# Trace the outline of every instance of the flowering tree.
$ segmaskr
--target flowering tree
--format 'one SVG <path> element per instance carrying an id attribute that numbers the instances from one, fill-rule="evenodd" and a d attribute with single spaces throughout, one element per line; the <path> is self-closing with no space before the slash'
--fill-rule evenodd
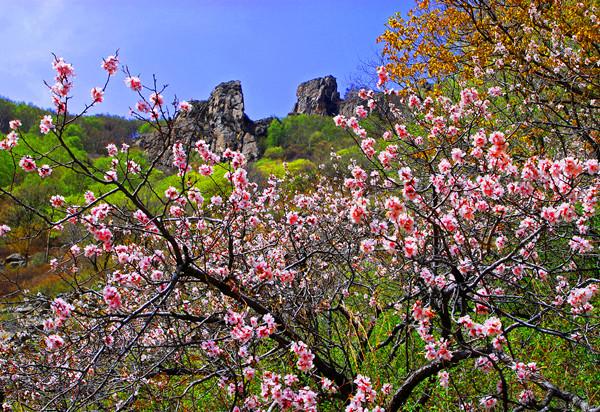
<path id="1" fill-rule="evenodd" d="M 433 81 L 436 87 L 450 79 L 459 83 L 500 86 L 509 94 L 497 112 L 497 121 L 507 125 L 521 123 L 528 128 L 525 138 L 536 143 L 536 151 L 551 150 L 557 144 L 563 151 L 563 155 L 575 145 L 585 145 L 600 160 L 599 132 L 597 124 L 600 68 L 598 4 L 590 0 L 432 0 L 419 0 L 405 18 L 399 14 L 389 20 L 387 31 L 381 36 L 391 78 L 402 84 L 416 87 L 424 81 Z"/>
<path id="2" fill-rule="evenodd" d="M 131 115 L 150 124 L 163 144 L 161 154 L 142 165 L 131 158 L 128 145 L 106 147 L 112 162 L 102 170 L 74 153 L 64 138 L 65 127 L 103 100 L 107 83 L 119 70 L 118 56 L 110 56 L 101 63 L 108 76 L 104 86 L 91 89 L 91 101 L 77 116 L 68 113 L 74 68 L 60 57 L 53 60 L 57 83 L 50 87 L 57 115 L 42 118 L 39 131 L 70 155 L 68 162 L 55 159 L 53 151 L 34 151 L 16 160 L 22 173 L 38 173 L 41 179 L 53 179 L 53 171 L 66 167 L 103 188 L 96 193 L 87 192 L 79 204 L 69 202 L 58 192 L 50 198 L 51 212 L 33 208 L 5 188 L 1 194 L 41 217 L 49 231 L 71 231 L 73 238 L 51 262 L 53 270 L 64 273 L 72 290 L 58 298 L 24 294 L 14 305 L 28 308 L 0 343 L 0 374 L 6 411 L 12 407 L 49 410 L 111 409 L 296 410 L 396 411 L 412 405 L 426 405 L 437 380 L 455 408 L 542 410 L 597 410 L 588 399 L 549 379 L 522 342 L 526 337 L 545 338 L 583 353 L 597 353 L 598 333 L 597 310 L 592 305 L 598 289 L 597 236 L 598 162 L 594 159 L 513 156 L 511 147 L 516 128 L 498 129 L 490 106 L 504 91 L 464 88 L 458 101 L 407 96 L 401 108 L 392 105 L 380 136 L 370 135 L 360 123 L 376 106 L 373 90 L 359 92 L 366 104 L 357 108 L 355 118 L 335 117 L 335 123 L 354 137 L 362 156 L 337 178 L 319 179 L 313 189 L 299 194 L 286 190 L 285 182 L 273 178 L 262 188 L 247 179 L 244 155 L 228 150 L 221 154 L 211 152 L 206 142 L 180 142 L 175 118 L 192 107 L 186 102 L 167 104 L 155 81 L 148 85 L 125 69 L 125 83 L 138 98 Z M 159 192 L 151 185 L 151 177 L 164 157 L 170 156 L 178 177 L 177 184 Z M 228 183 L 209 198 L 196 187 L 211 177 L 222 168 Z M 16 120 L 1 145 L 5 151 L 26 144 Z M 386 96 L 396 92 L 386 88 L 387 70 L 379 68 L 379 86 Z M 470 385 L 472 369 L 478 370 L 477 385 Z M 7 235 L 11 227 L 2 225 L 0 235 Z"/>

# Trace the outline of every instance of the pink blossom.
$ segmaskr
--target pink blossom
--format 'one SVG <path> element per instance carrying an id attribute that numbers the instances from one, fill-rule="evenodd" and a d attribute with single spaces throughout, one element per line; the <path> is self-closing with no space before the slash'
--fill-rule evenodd
<path id="1" fill-rule="evenodd" d="M 519 393 L 518 398 L 520 403 L 524 405 L 527 405 L 531 403 L 535 400 L 535 396 L 532 390 L 524 390 Z"/>
<path id="2" fill-rule="evenodd" d="M 118 149 L 115 144 L 108 144 L 106 147 L 107 151 L 109 156 L 112 157 L 116 156 L 118 153 Z"/>
<path id="3" fill-rule="evenodd" d="M 336 115 L 333 119 L 336 126 L 339 127 L 345 128 L 347 126 L 347 122 L 345 116 L 341 115 Z"/>
<path id="4" fill-rule="evenodd" d="M 157 93 L 153 93 L 149 96 L 149 100 L 154 104 L 152 105 L 156 105 L 160 106 L 163 105 L 164 101 L 164 99 L 162 95 Z"/>
<path id="5" fill-rule="evenodd" d="M 142 101 L 138 101 L 136 104 L 136 110 L 141 113 L 147 113 L 151 111 L 151 109 L 149 105 L 146 102 Z"/>
<path id="6" fill-rule="evenodd" d="M 64 345 L 64 341 L 63 338 L 58 335 L 54 334 L 50 335 L 45 338 L 45 342 L 46 346 L 49 351 L 55 351 L 59 349 Z"/>
<path id="7" fill-rule="evenodd" d="M 413 109 L 418 108 L 421 104 L 421 102 L 419 98 L 415 95 L 411 95 L 410 97 L 409 95 L 408 104 L 411 109 Z"/>
<path id="8" fill-rule="evenodd" d="M 497 402 L 498 401 L 494 398 L 490 396 L 486 396 L 488 397 L 485 397 L 480 400 L 480 404 L 487 410 L 490 410 L 494 408 Z"/>
<path id="9" fill-rule="evenodd" d="M 445 214 L 447 215 L 442 216 L 441 221 L 442 224 L 447 231 L 452 232 L 453 232 L 458 229 L 458 223 L 455 218 L 455 217 L 450 214 Z"/>
<path id="10" fill-rule="evenodd" d="M 502 333 L 502 326 L 501 322 L 498 318 L 494 317 L 491 317 L 486 320 L 483 325 L 484 333 L 488 336 L 492 337 L 498 335 Z"/>
<path id="11" fill-rule="evenodd" d="M 127 87 L 134 91 L 138 92 L 142 90 L 142 85 L 141 81 L 138 77 L 134 76 L 130 76 L 125 79 L 125 83 Z"/>
<path id="12" fill-rule="evenodd" d="M 93 102 L 96 103 L 100 103 L 103 101 L 104 97 L 104 91 L 99 87 L 95 87 L 91 89 L 90 94 Z"/>
<path id="13" fill-rule="evenodd" d="M 350 215 L 351 220 L 356 224 L 360 223 L 362 219 L 366 214 L 366 210 L 365 205 L 362 201 L 351 206 L 349 213 Z"/>
<path id="14" fill-rule="evenodd" d="M 567 177 L 574 178 L 581 174 L 583 170 L 583 166 L 579 160 L 572 157 L 567 157 L 561 161 L 561 165 L 564 170 L 564 172 Z"/>
<path id="15" fill-rule="evenodd" d="M 204 176 L 208 176 L 212 175 L 213 171 L 213 167 L 207 164 L 202 164 L 199 168 L 199 173 Z"/>
<path id="16" fill-rule="evenodd" d="M 374 146 L 375 144 L 375 140 L 371 138 L 367 138 L 369 139 L 364 139 L 361 143 L 361 148 L 367 157 L 371 158 L 375 155 L 375 150 Z"/>
<path id="17" fill-rule="evenodd" d="M 30 172 L 35 171 L 37 167 L 35 161 L 29 156 L 23 156 L 19 162 L 19 166 L 26 172 Z"/>
<path id="18" fill-rule="evenodd" d="M 533 374 L 537 372 L 537 366 L 535 362 L 531 362 L 527 364 L 520 362 L 516 362 L 512 367 L 516 374 L 518 379 L 522 381 L 530 379 Z"/>
<path id="19" fill-rule="evenodd" d="M 54 93 L 53 98 L 54 105 L 61 108 L 65 105 L 61 98 L 67 97 L 72 87 L 72 83 L 63 79 L 64 80 L 57 81 L 51 88 L 52 93 Z M 60 111 L 64 113 L 64 110 L 58 110 Z"/>
<path id="20" fill-rule="evenodd" d="M 461 99 L 460 103 L 462 107 L 473 103 L 477 100 L 479 99 L 478 93 L 476 89 L 472 88 L 467 88 L 460 91 Z"/>
<path id="21" fill-rule="evenodd" d="M 101 66 L 103 69 L 107 71 L 109 75 L 113 75 L 117 72 L 118 68 L 118 65 L 119 61 L 117 57 L 113 55 L 111 55 L 102 60 Z"/>
<path id="22" fill-rule="evenodd" d="M 506 141 L 504 133 L 497 131 L 495 132 L 494 132 L 490 135 L 490 139 L 491 143 L 495 146 L 501 147 L 505 145 Z"/>
<path id="23" fill-rule="evenodd" d="M 7 134 L 5 139 L 1 141 L 0 142 L 0 150 L 11 150 L 15 147 L 17 146 L 19 138 L 17 133 L 14 131 L 12 131 Z"/>
<path id="24" fill-rule="evenodd" d="M 313 362 L 314 356 L 306 344 L 301 341 L 292 343 L 291 350 L 298 356 L 298 360 L 296 364 L 299 370 L 306 372 L 314 367 Z"/>
<path id="25" fill-rule="evenodd" d="M 51 197 L 50 202 L 53 208 L 58 208 L 64 206 L 65 202 L 65 198 L 63 196 L 59 195 L 55 195 Z"/>
<path id="26" fill-rule="evenodd" d="M 89 191 L 87 191 L 84 193 L 84 197 L 86 204 L 90 204 L 94 202 L 96 199 L 96 198 L 93 192 Z"/>
<path id="27" fill-rule="evenodd" d="M 56 325 L 54 321 L 54 319 L 45 319 L 43 323 L 43 327 L 44 331 L 50 331 L 55 330 L 57 326 Z"/>
<path id="28" fill-rule="evenodd" d="M 449 384 L 449 373 L 446 371 L 440 371 L 437 376 L 438 376 L 440 386 L 444 388 L 448 388 Z"/>
<path id="29" fill-rule="evenodd" d="M 570 248 L 575 252 L 581 253 L 582 254 L 587 253 L 593 250 L 593 247 L 589 241 L 579 236 L 573 236 L 569 243 Z"/>
<path id="30" fill-rule="evenodd" d="M 40 122 L 40 132 L 43 134 L 48 134 L 54 127 L 52 117 L 51 115 L 45 115 Z"/>
<path id="31" fill-rule="evenodd" d="M 70 317 L 73 309 L 74 311 L 74 306 L 68 303 L 62 298 L 56 298 L 53 302 L 51 306 L 54 313 L 59 319 L 64 320 Z"/>
<path id="32" fill-rule="evenodd" d="M 451 171 L 452 167 L 451 163 L 446 159 L 443 159 L 439 162 L 438 167 L 439 171 L 443 174 L 447 174 Z"/>
<path id="33" fill-rule="evenodd" d="M 225 321 L 230 325 L 238 325 L 243 323 L 243 315 L 230 309 L 231 310 L 228 310 L 226 315 L 225 317 Z"/>
<path id="34" fill-rule="evenodd" d="M 121 296 L 115 287 L 111 286 L 106 286 L 103 291 L 103 297 L 105 302 L 109 307 L 110 309 L 117 310 L 121 307 Z"/>
<path id="35" fill-rule="evenodd" d="M 53 170 L 52 169 L 49 165 L 45 164 L 38 168 L 38 173 L 41 178 L 45 178 L 51 175 Z"/>
<path id="36" fill-rule="evenodd" d="M 132 160 L 128 160 L 127 163 L 127 172 L 133 175 L 135 175 L 141 172 L 141 166 L 134 161 Z"/>
<path id="37" fill-rule="evenodd" d="M 181 101 L 179 104 L 179 108 L 182 112 L 187 113 L 191 111 L 192 110 L 192 106 L 189 102 L 185 101 Z"/>
<path id="38" fill-rule="evenodd" d="M 112 170 L 111 171 L 107 171 L 104 176 L 104 178 L 106 181 L 113 182 L 117 182 L 118 180 L 117 174 L 116 171 Z"/>
<path id="39" fill-rule="evenodd" d="M 497 86 L 495 86 L 488 89 L 488 94 L 493 97 L 498 97 L 502 95 L 503 93 L 501 88 Z"/>
<path id="40" fill-rule="evenodd" d="M 378 79 L 377 86 L 381 88 L 388 80 L 388 74 L 385 66 L 380 66 L 375 70 L 377 71 Z"/>
<path id="41" fill-rule="evenodd" d="M 452 158 L 455 163 L 460 164 L 463 162 L 465 154 L 462 150 L 458 148 L 454 148 L 453 150 L 452 148 L 451 154 Z"/>
<path id="42" fill-rule="evenodd" d="M 88 258 L 91 258 L 100 254 L 102 250 L 95 245 L 86 245 L 84 248 L 84 256 Z"/>
<path id="43" fill-rule="evenodd" d="M 176 200 L 179 195 L 179 194 L 176 188 L 172 186 L 169 186 L 165 191 L 165 195 L 167 199 L 172 200 Z"/>
<path id="44" fill-rule="evenodd" d="M 209 354 L 209 356 L 216 357 L 220 356 L 223 352 L 215 342 L 211 340 L 206 341 L 202 342 L 201 347 L 203 350 Z"/>
<path id="45" fill-rule="evenodd" d="M 20 120 L 16 119 L 15 120 L 11 120 L 9 123 L 9 128 L 12 130 L 16 130 L 20 127 L 22 126 L 22 122 Z"/>
<path id="46" fill-rule="evenodd" d="M 408 200 L 415 200 L 417 196 L 417 193 L 413 185 L 409 184 L 408 184 L 404 186 L 403 193 L 404 197 Z"/>
<path id="47" fill-rule="evenodd" d="M 57 73 L 58 76 L 66 78 L 74 75 L 74 70 L 72 65 L 68 63 L 67 64 L 61 56 L 60 58 L 56 58 L 52 63 L 52 66 Z"/>
<path id="48" fill-rule="evenodd" d="M 366 239 L 362 241 L 361 242 L 360 247 L 362 252 L 366 254 L 371 254 L 374 250 L 376 245 L 376 241 L 372 239 Z"/>
<path id="49" fill-rule="evenodd" d="M 334 382 L 329 379 L 324 377 L 322 378 L 321 379 L 321 386 L 322 390 L 329 393 L 333 393 L 337 392 L 337 387 L 336 389 Z"/>
<path id="50" fill-rule="evenodd" d="M 502 350 L 503 344 L 504 346 L 507 342 L 506 338 L 504 336 L 500 335 L 499 335 L 492 340 L 492 346 L 498 351 Z"/>
<path id="51" fill-rule="evenodd" d="M 300 218 L 297 212 L 288 212 L 286 216 L 287 223 L 290 225 L 296 225 L 300 223 Z"/>
<path id="52" fill-rule="evenodd" d="M 93 233 L 95 238 L 99 241 L 105 243 L 110 242 L 113 236 L 111 231 L 107 228 L 102 228 L 95 230 Z"/>
<path id="53" fill-rule="evenodd" d="M 557 222 L 559 214 L 558 213 L 555 208 L 549 207 L 544 207 L 542 210 L 541 216 L 547 221 L 551 224 Z"/>
<path id="54" fill-rule="evenodd" d="M 571 307 L 571 311 L 573 315 L 577 315 L 590 312 L 594 307 L 589 303 L 593 297 L 599 290 L 598 286 L 595 284 L 591 284 L 587 286 L 582 288 L 576 288 L 571 290 L 567 299 L 567 301 Z"/>
<path id="55" fill-rule="evenodd" d="M 368 114 L 368 113 L 364 108 L 362 105 L 360 105 L 356 107 L 355 111 L 357 116 L 362 119 L 363 118 L 365 118 Z"/>
<path id="56" fill-rule="evenodd" d="M 405 257 L 410 258 L 412 258 L 416 256 L 418 252 L 418 246 L 415 238 L 413 237 L 407 237 L 404 242 L 404 253 Z"/>
<path id="57" fill-rule="evenodd" d="M 253 379 L 255 375 L 256 372 L 255 369 L 249 366 L 248 366 L 243 369 L 243 374 L 245 378 L 249 381 Z"/>
<path id="58" fill-rule="evenodd" d="M 477 147 L 482 147 L 487 143 L 487 139 L 484 131 L 482 130 L 481 130 L 474 135 L 473 136 L 473 145 Z"/>
<path id="59" fill-rule="evenodd" d="M 253 329 L 251 326 L 240 324 L 235 327 L 231 332 L 231 337 L 243 344 L 247 342 L 252 338 L 253 334 Z"/>
<path id="60" fill-rule="evenodd" d="M 590 175 L 594 175 L 599 173 L 600 172 L 600 168 L 598 160 L 594 159 L 589 159 L 591 160 L 587 160 L 584 164 L 584 166 L 586 170 Z"/>
<path id="61" fill-rule="evenodd" d="M 2 237 L 6 235 L 7 233 L 11 231 L 11 229 L 8 225 L 2 224 L 4 225 L 0 225 L 0 237 Z"/>
<path id="62" fill-rule="evenodd" d="M 174 205 L 169 208 L 169 213 L 171 216 L 180 218 L 184 216 L 185 215 L 185 211 L 183 208 Z"/>

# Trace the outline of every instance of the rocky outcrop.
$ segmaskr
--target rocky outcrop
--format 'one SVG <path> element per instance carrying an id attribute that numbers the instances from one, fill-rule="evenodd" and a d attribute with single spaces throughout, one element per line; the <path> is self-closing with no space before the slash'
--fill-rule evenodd
<path id="1" fill-rule="evenodd" d="M 27 265 L 27 261 L 26 257 L 18 253 L 13 253 L 5 258 L 4 263 L 5 266 L 12 268 L 24 267 Z"/>
<path id="2" fill-rule="evenodd" d="M 297 89 L 297 101 L 292 112 L 294 114 L 312 114 L 326 116 L 334 116 L 339 112 L 340 96 L 337 87 L 337 82 L 335 77 L 329 75 L 324 77 L 313 79 L 300 84 Z"/>
<path id="3" fill-rule="evenodd" d="M 366 105 L 367 102 L 358 97 L 357 91 L 350 92 L 345 99 L 341 99 L 337 87 L 337 82 L 334 76 L 330 75 L 323 77 L 310 80 L 299 85 L 297 91 L 297 101 L 294 106 L 293 111 L 289 114 L 313 114 L 325 116 L 333 116 L 341 114 L 347 117 L 355 116 L 355 110 L 357 105 Z M 396 96 L 386 96 L 382 93 L 376 93 L 374 98 L 377 103 L 377 107 L 376 111 L 381 115 L 386 115 L 389 110 L 389 102 L 399 105 L 399 98 Z"/>
<path id="4" fill-rule="evenodd" d="M 202 101 L 190 101 L 193 109 L 188 113 L 181 113 L 174 121 L 172 141 L 180 141 L 186 145 L 201 139 L 206 141 L 214 152 L 221 154 L 227 148 L 244 153 L 249 160 L 256 159 L 258 155 L 258 140 L 265 135 L 271 119 L 264 119 L 254 122 L 245 114 L 244 99 L 240 81 L 229 81 L 218 85 L 212 92 L 208 100 Z M 139 145 L 153 157 L 161 153 L 164 147 L 164 142 L 155 134 L 148 134 L 140 137 Z M 167 165 L 171 162 L 166 158 L 163 163 Z M 166 152 L 170 155 L 170 149 Z"/>
<path id="5" fill-rule="evenodd" d="M 359 105 L 366 105 L 366 102 L 358 96 L 358 91 L 353 91 L 355 92 L 351 92 L 345 96 L 345 99 L 340 102 L 338 113 L 347 117 L 355 116 L 356 107 Z"/>
<path id="6" fill-rule="evenodd" d="M 171 136 L 166 141 L 153 133 L 140 136 L 137 144 L 154 158 L 164 153 L 160 163 L 164 166 L 171 166 L 171 147 L 174 142 L 181 142 L 188 146 L 200 139 L 205 140 L 213 151 L 220 154 L 227 148 L 244 153 L 249 160 L 257 159 L 259 155 L 258 143 L 261 138 L 267 135 L 267 129 L 273 118 L 269 118 L 253 121 L 245 114 L 244 98 L 241 83 L 237 81 L 229 81 L 218 85 L 212 92 L 208 100 L 201 100 L 190 101 L 193 109 L 188 113 L 181 113 L 175 120 Z M 366 105 L 365 101 L 359 98 L 356 91 L 341 99 L 338 91 L 336 78 L 330 75 L 310 80 L 299 85 L 297 91 L 297 100 L 291 114 L 306 114 L 328 116 L 342 114 L 347 117 L 354 116 L 356 105 Z M 388 103 L 399 99 L 395 96 L 386 96 L 382 93 L 376 93 L 374 97 L 377 103 L 377 112 L 385 117 L 389 108 Z"/>

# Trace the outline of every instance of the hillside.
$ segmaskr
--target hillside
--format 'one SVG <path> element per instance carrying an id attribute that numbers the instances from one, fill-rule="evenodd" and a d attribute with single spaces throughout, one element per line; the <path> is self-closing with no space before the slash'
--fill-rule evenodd
<path id="1" fill-rule="evenodd" d="M 243 151 L 250 161 L 247 172 L 258 184 L 265 184 L 272 174 L 282 179 L 287 172 L 294 176 L 297 187 L 311 187 L 305 176 L 314 176 L 319 164 L 329 164 L 332 152 L 347 160 L 359 157 L 352 138 L 342 129 L 335 127 L 332 116 L 342 111 L 349 113 L 352 102 L 340 100 L 335 77 L 328 76 L 303 83 L 298 87 L 297 102 L 289 115 L 283 118 L 270 118 L 253 121 L 245 114 L 244 98 L 240 81 L 233 81 L 217 85 L 207 100 L 192 100 L 193 110 L 175 121 L 174 139 L 186 142 L 204 138 L 216 153 L 222 153 L 226 147 Z M 143 166 L 156 157 L 163 147 L 163 141 L 157 137 L 148 124 L 112 115 L 83 116 L 69 127 L 66 136 L 68 145 L 77 156 L 94 167 L 102 168 L 110 162 L 105 149 L 109 143 L 129 143 L 132 147 L 130 156 Z M 40 236 L 38 232 L 43 223 L 33 214 L 11 207 L 9 199 L 3 198 L 0 218 L 12 227 L 14 235 L 0 244 L 0 261 L 14 253 L 21 255 L 25 266 L 8 271 L 9 279 L 0 280 L 0 292 L 5 293 L 15 287 L 10 283 L 15 280 L 30 288 L 52 291 L 60 290 L 60 281 L 55 276 L 46 274 L 48 258 L 53 248 L 59 248 L 66 240 L 63 235 Z M 101 195 L 104 189 L 88 179 L 79 179 L 68 169 L 55 171 L 56 180 L 38 180 L 36 176 L 15 172 L 15 166 L 24 152 L 20 146 L 11 153 L 0 150 L 0 185 L 10 189 L 32 206 L 51 210 L 46 200 L 59 191 L 71 202 L 81 203 L 87 190 Z M 20 119 L 30 145 L 40 153 L 53 149 L 39 131 L 39 119 L 51 111 L 30 104 L 15 102 L 3 97 L 0 101 L 0 134 L 9 132 L 9 120 Z M 177 179 L 168 154 L 160 161 L 162 166 L 152 174 L 153 185 L 162 190 L 175 183 Z M 209 179 L 200 185 L 206 195 L 217 194 Z M 63 149 L 54 153 L 57 160 L 69 158 Z M 216 183 L 227 185 L 221 174 Z"/>
<path id="2" fill-rule="evenodd" d="M 101 154 L 108 143 L 120 143 L 133 140 L 137 135 L 137 130 L 141 124 L 140 122 L 115 115 L 101 114 L 99 115 L 85 116 L 77 120 L 76 124 L 82 127 L 79 135 L 84 149 L 91 155 Z M 39 133 L 38 127 L 40 119 L 45 115 L 52 113 L 51 110 L 38 107 L 28 103 L 20 102 L 16 102 L 4 97 L 0 97 L 0 133 L 6 134 L 9 130 L 9 121 L 16 119 L 21 120 L 23 130 L 35 133 Z"/>

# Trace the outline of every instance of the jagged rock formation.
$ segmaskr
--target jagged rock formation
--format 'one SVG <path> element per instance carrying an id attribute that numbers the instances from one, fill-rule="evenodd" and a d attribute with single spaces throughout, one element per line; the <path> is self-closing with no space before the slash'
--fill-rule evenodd
<path id="1" fill-rule="evenodd" d="M 170 146 L 178 140 L 186 145 L 201 139 L 206 141 L 214 152 L 221 154 L 227 148 L 243 152 L 250 161 L 259 158 L 258 142 L 260 138 L 266 136 L 268 127 L 273 118 L 269 118 L 253 121 L 245 114 L 244 99 L 240 81 L 228 81 L 215 87 L 208 100 L 190 102 L 194 108 L 188 113 L 181 113 L 174 123 L 173 132 L 167 143 L 154 134 L 142 135 L 137 143 L 153 158 L 164 152 L 166 156 L 160 161 L 163 166 L 171 166 L 171 153 Z M 329 75 L 299 84 L 297 91 L 297 100 L 291 114 L 306 114 L 326 116 L 344 115 L 348 117 L 355 115 L 356 105 L 366 105 L 366 102 L 353 93 L 345 99 L 340 98 L 335 77 Z M 381 93 L 375 93 L 379 114 L 385 115 L 389 109 L 386 100 L 398 98 L 386 96 Z M 169 145 L 165 153 L 165 144 Z"/>
<path id="2" fill-rule="evenodd" d="M 301 83 L 298 87 L 296 95 L 297 101 L 292 112 L 294 114 L 313 114 L 325 116 L 334 116 L 339 112 L 340 96 L 337 87 L 337 82 L 335 77 L 329 75 L 324 77 L 314 79 Z"/>
<path id="3" fill-rule="evenodd" d="M 290 115 L 299 114 L 313 114 L 325 116 L 333 116 L 340 114 L 350 117 L 355 115 L 356 106 L 361 105 L 366 105 L 365 101 L 359 98 L 356 91 L 345 98 L 341 99 L 337 87 L 337 82 L 335 77 L 330 75 L 323 77 L 310 80 L 299 85 L 297 91 L 297 100 Z M 382 93 L 376 93 L 374 98 L 378 104 L 377 111 L 381 114 L 385 114 L 389 109 L 387 102 L 391 100 L 398 105 L 399 101 L 395 96 L 386 96 Z"/>
<path id="4" fill-rule="evenodd" d="M 244 99 L 240 81 L 230 81 L 217 85 L 207 101 L 190 101 L 193 108 L 189 113 L 181 113 L 174 123 L 172 142 L 180 141 L 186 144 L 202 139 L 206 141 L 213 151 L 220 154 L 227 148 L 244 153 L 249 160 L 257 159 L 258 155 L 258 139 L 266 135 L 267 129 L 272 119 L 270 118 L 253 121 L 244 113 Z M 155 134 L 149 134 L 140 137 L 139 145 L 153 157 L 162 152 L 164 144 Z M 163 164 L 171 163 L 168 159 Z"/>
<path id="5" fill-rule="evenodd" d="M 355 110 L 358 105 L 366 105 L 366 102 L 358 96 L 358 92 L 354 91 L 347 95 L 345 99 L 341 101 L 339 106 L 338 113 L 347 117 L 355 116 Z"/>

